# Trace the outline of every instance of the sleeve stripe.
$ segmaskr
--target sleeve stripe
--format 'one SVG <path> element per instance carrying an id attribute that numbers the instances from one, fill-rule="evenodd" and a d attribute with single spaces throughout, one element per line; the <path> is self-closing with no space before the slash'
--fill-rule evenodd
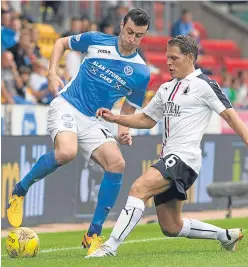
<path id="1" fill-rule="evenodd" d="M 216 82 L 217 81 L 211 80 L 206 76 L 207 75 L 201 74 L 198 76 L 197 77 L 207 82 L 208 84 L 212 89 L 218 98 L 225 107 L 226 109 L 228 108 L 232 108 L 232 106 L 230 102 Z"/>

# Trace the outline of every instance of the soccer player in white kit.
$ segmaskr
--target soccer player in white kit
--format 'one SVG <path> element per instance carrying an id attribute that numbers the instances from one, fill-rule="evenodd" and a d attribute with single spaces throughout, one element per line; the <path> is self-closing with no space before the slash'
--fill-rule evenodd
<path id="1" fill-rule="evenodd" d="M 102 242 L 101 232 L 103 224 L 114 205 L 121 187 L 125 163 L 117 142 L 105 124 L 95 117 L 97 109 L 104 107 L 111 109 L 117 101 L 123 97 L 127 97 L 120 112 L 124 114 L 130 114 L 135 112 L 136 108 L 142 107 L 147 86 L 150 79 L 150 72 L 149 68 L 139 54 L 137 49 L 142 39 L 145 35 L 149 27 L 150 21 L 148 14 L 145 10 L 137 8 L 129 11 L 121 23 L 121 31 L 119 36 L 108 35 L 98 32 L 89 32 L 58 39 L 55 44 L 51 58 L 49 70 L 49 90 L 57 96 L 51 103 L 48 115 L 48 130 L 53 140 L 55 149 L 41 156 L 29 172 L 20 182 L 16 184 L 9 198 L 9 206 L 7 212 L 8 220 L 12 226 L 18 227 L 22 224 L 23 206 L 23 200 L 29 189 L 34 183 L 39 181 L 76 157 L 78 148 L 88 163 L 90 158 L 101 165 L 104 170 L 104 174 L 98 195 L 98 200 L 93 218 L 88 231 L 83 237 L 82 244 L 88 250 L 88 254 L 92 253 Z M 65 86 L 57 75 L 57 66 L 66 49 L 75 50 L 85 55 L 77 75 Z M 128 128 L 120 126 L 118 130 L 117 140 L 122 144 L 131 145 L 132 141 Z M 59 85 L 64 89 L 58 92 Z M 68 176 L 68 180 L 76 178 Z"/>
<path id="2" fill-rule="evenodd" d="M 146 173 L 137 179 L 132 185 L 126 205 L 122 211 L 114 228 L 109 238 L 101 247 L 88 257 L 94 257 L 115 256 L 119 246 L 140 220 L 145 209 L 145 205 L 149 198 L 154 197 L 158 219 L 162 232 L 168 237 L 182 237 L 202 239 L 214 239 L 219 241 L 225 250 L 236 251 L 238 242 L 243 237 L 241 229 L 224 229 L 194 219 L 182 218 L 181 213 L 184 201 L 187 197 L 187 191 L 197 179 L 201 165 L 201 154 L 200 143 L 205 130 L 210 121 L 213 111 L 219 113 L 244 141 L 248 146 L 248 128 L 239 117 L 217 83 L 203 74 L 200 69 L 195 70 L 194 66 L 198 53 L 198 48 L 194 39 L 188 36 L 178 36 L 167 42 L 167 63 L 173 80 L 162 84 L 149 104 L 144 108 L 142 113 L 130 115 L 115 115 L 103 107 L 97 111 L 97 115 L 103 117 L 105 120 L 132 128 L 152 128 L 161 118 L 164 123 L 164 137 L 161 156 L 160 160 L 149 168 Z"/>

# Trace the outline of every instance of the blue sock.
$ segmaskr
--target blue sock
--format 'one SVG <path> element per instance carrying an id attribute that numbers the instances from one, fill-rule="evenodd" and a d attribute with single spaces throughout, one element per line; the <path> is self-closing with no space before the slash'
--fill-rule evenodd
<path id="1" fill-rule="evenodd" d="M 17 187 L 16 188 L 16 192 L 18 195 L 22 195 L 24 196 L 27 192 L 30 186 L 34 183 L 40 180 L 46 176 L 53 172 L 60 166 L 57 162 L 55 158 L 55 153 L 56 152 L 52 151 L 43 155 L 42 155 L 32 168 L 28 174 L 19 182 Z M 25 194 L 23 194 L 23 189 L 25 192 Z"/>
<path id="2" fill-rule="evenodd" d="M 12 192 L 12 195 L 16 195 L 20 197 L 21 196 L 25 196 L 27 193 L 27 191 L 25 191 L 20 182 L 16 184 Z"/>
<path id="3" fill-rule="evenodd" d="M 106 219 L 109 213 L 109 212 L 113 207 L 115 203 L 119 193 L 121 187 L 123 174 L 121 173 L 114 173 L 106 171 L 105 171 L 99 191 L 98 196 L 98 200 L 97 207 L 96 207 L 93 219 L 88 231 L 88 236 L 92 236 L 94 234 L 100 235 L 102 230 L 102 226 Z"/>

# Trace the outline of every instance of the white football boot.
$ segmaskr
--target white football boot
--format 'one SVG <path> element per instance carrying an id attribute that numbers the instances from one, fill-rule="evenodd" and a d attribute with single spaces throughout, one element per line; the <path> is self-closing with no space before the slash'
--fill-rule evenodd
<path id="1" fill-rule="evenodd" d="M 229 238 L 229 240 L 227 241 L 221 242 L 222 247 L 228 251 L 233 251 L 233 252 L 237 251 L 239 241 L 243 238 L 242 229 L 228 229 L 227 231 L 227 235 Z"/>
<path id="2" fill-rule="evenodd" d="M 87 256 L 84 257 L 86 258 L 103 257 L 112 256 L 116 256 L 117 252 L 118 251 L 113 251 L 111 247 L 103 244 L 104 245 L 102 245 L 95 251 L 91 254 Z"/>

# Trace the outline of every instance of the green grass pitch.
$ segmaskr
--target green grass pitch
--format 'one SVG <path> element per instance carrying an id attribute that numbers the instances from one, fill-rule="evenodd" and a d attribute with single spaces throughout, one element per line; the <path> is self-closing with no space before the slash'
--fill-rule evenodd
<path id="1" fill-rule="evenodd" d="M 36 257 L 27 259 L 23 258 L 12 259 L 8 257 L 5 251 L 5 238 L 2 238 L 2 255 L 1 259 L 3 267 L 91 267 L 116 267 L 132 267 L 156 267 L 186 267 L 191 266 L 198 267 L 243 267 L 248 266 L 248 217 L 244 218 L 209 221 L 212 223 L 223 228 L 243 228 L 244 236 L 239 245 L 238 252 L 234 253 L 221 250 L 218 242 L 214 240 L 192 240 L 184 238 L 165 238 L 160 231 L 158 224 L 139 225 L 120 248 L 116 257 L 112 257 L 93 259 L 83 259 L 87 252 L 80 247 L 82 232 L 45 233 L 39 234 L 41 245 L 41 249 Z M 110 235 L 111 229 L 106 229 L 103 234 L 106 238 Z"/>

